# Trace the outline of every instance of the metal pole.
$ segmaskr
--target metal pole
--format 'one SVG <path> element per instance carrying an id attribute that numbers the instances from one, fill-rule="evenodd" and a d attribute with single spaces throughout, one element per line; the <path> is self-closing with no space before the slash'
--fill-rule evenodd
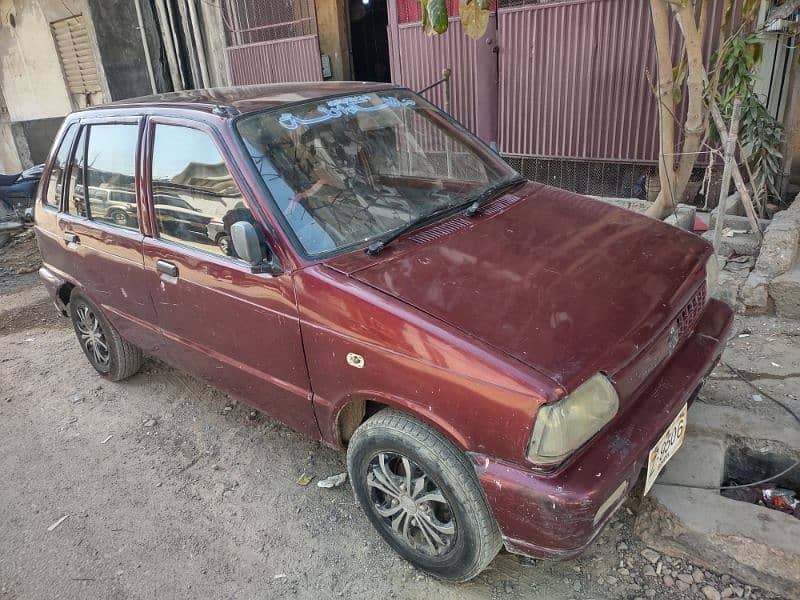
<path id="1" fill-rule="evenodd" d="M 173 40 L 172 28 L 167 10 L 164 4 L 164 0 L 155 0 L 155 5 L 162 37 L 167 55 L 167 60 L 174 91 L 180 91 L 184 89 L 183 81 L 176 50 Z"/>
<path id="2" fill-rule="evenodd" d="M 450 114 L 451 91 L 451 82 L 452 70 L 448 67 L 442 70 L 442 79 L 444 83 L 444 111 L 448 114 Z M 452 153 L 452 145 L 450 137 L 448 136 L 445 141 L 446 146 L 445 150 L 446 154 L 447 174 L 448 178 L 452 178 L 453 174 Z"/>
<path id="3" fill-rule="evenodd" d="M 205 53 L 203 45 L 203 39 L 199 25 L 198 16 L 194 0 L 187 0 L 189 12 L 189 18 L 193 33 L 198 61 L 200 68 L 202 81 L 202 87 L 210 87 L 209 75 L 208 72 Z"/>
<path id="4" fill-rule="evenodd" d="M 154 75 L 150 51 L 146 36 L 140 3 L 140 0 L 134 0 L 135 7 L 137 15 L 138 24 L 145 56 L 145 60 L 152 91 L 153 94 L 158 93 Z"/>
<path id="5" fill-rule="evenodd" d="M 731 180 L 733 163 L 735 160 L 736 141 L 738 136 L 738 131 L 741 114 L 741 98 L 735 97 L 733 104 L 733 112 L 729 130 L 725 139 L 724 166 L 718 206 L 718 211 L 713 240 L 713 245 L 715 253 L 719 253 L 722 229 L 725 219 L 727 199 Z"/>

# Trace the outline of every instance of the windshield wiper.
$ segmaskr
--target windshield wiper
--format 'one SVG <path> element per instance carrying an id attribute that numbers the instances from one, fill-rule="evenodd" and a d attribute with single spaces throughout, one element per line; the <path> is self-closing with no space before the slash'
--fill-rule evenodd
<path id="1" fill-rule="evenodd" d="M 448 205 L 427 215 L 414 219 L 385 237 L 373 242 L 366 248 L 365 252 L 369 255 L 373 255 L 377 254 L 393 241 L 410 231 L 435 221 L 443 217 L 447 214 L 457 212 L 462 205 Z"/>
<path id="2" fill-rule="evenodd" d="M 486 189 L 472 199 L 469 205 L 464 212 L 464 216 L 472 217 L 478 212 L 482 205 L 486 203 L 501 193 L 528 180 L 520 176 L 516 176 L 511 178 L 502 180 Z"/>
<path id="3" fill-rule="evenodd" d="M 502 180 L 481 192 L 477 197 L 471 199 L 466 202 L 454 205 L 448 205 L 427 215 L 415 219 L 383 238 L 372 242 L 364 251 L 369 255 L 377 254 L 393 241 L 410 231 L 428 224 L 460 210 L 468 203 L 470 203 L 463 214 L 471 217 L 489 200 L 504 191 L 527 181 L 527 180 L 519 175 L 511 178 Z"/>

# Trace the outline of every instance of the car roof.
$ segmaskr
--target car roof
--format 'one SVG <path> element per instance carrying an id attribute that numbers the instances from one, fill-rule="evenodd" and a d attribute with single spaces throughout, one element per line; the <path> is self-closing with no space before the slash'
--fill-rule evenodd
<path id="1" fill-rule="evenodd" d="M 337 95 L 355 93 L 359 94 L 394 88 L 395 84 L 345 81 L 334 82 L 313 82 L 266 84 L 198 89 L 151 95 L 121 100 L 112 103 L 90 107 L 79 112 L 114 109 L 112 108 L 155 108 L 178 109 L 219 114 L 234 114 L 254 112 L 276 107 Z"/>

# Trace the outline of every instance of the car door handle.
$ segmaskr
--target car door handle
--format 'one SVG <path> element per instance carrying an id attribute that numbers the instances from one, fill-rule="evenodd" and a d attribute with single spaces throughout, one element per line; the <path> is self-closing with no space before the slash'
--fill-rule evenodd
<path id="1" fill-rule="evenodd" d="M 77 234 L 70 232 L 66 232 L 68 233 L 64 233 L 63 238 L 67 244 L 78 244 L 80 243 L 79 238 Z"/>
<path id="2" fill-rule="evenodd" d="M 178 277 L 178 273 L 179 273 L 177 265 L 163 260 L 157 260 L 156 265 L 157 271 L 164 274 L 168 275 L 172 277 Z"/>

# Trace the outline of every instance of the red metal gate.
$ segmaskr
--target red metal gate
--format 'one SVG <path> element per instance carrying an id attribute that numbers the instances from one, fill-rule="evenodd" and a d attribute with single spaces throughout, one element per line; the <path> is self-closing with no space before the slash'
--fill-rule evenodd
<path id="1" fill-rule="evenodd" d="M 530 156 L 611 162 L 655 163 L 658 155 L 657 104 L 652 89 L 656 71 L 654 38 L 649 4 L 643 0 L 503 0 L 498 17 L 501 39 L 499 105 L 499 149 L 505 155 Z M 722 26 L 725 0 L 710 0 L 708 30 L 716 33 Z M 714 49 L 715 35 L 705 35 L 704 55 L 707 63 Z M 741 1 L 734 3 L 733 24 L 739 20 Z M 672 35 L 673 54 L 678 52 L 678 37 Z M 678 118 L 682 118 L 684 107 L 678 107 Z"/>
<path id="2" fill-rule="evenodd" d="M 223 0 L 223 17 L 225 25 L 227 50 L 232 81 L 234 85 L 299 81 L 321 81 L 322 71 L 314 0 Z"/>
<path id="3" fill-rule="evenodd" d="M 450 111 L 455 118 L 487 142 L 492 143 L 497 140 L 497 91 L 496 14 L 492 14 L 487 32 L 484 37 L 476 41 L 469 38 L 463 33 L 458 15 L 458 0 L 448 0 L 449 30 L 443 35 L 430 37 L 422 30 L 419 0 L 388 0 L 390 56 L 392 81 L 416 90 L 422 89 L 441 78 L 443 68 L 452 68 L 452 93 Z M 438 86 L 425 95 L 430 100 L 441 107 L 444 102 L 442 87 Z"/>
<path id="4" fill-rule="evenodd" d="M 658 153 L 657 105 L 648 79 L 655 76 L 655 57 L 649 4 L 643 0 L 501 0 L 485 36 L 475 42 L 463 34 L 458 17 L 458 0 L 447 0 L 451 26 L 446 34 L 429 38 L 422 30 L 419 0 L 390 0 L 389 26 L 392 80 L 418 90 L 439 78 L 443 67 L 453 67 L 453 98 L 451 111 L 456 118 L 486 141 L 497 141 L 499 151 L 506 156 L 645 164 L 655 164 Z M 725 0 L 711 0 L 707 30 L 716 32 L 721 26 Z M 706 36 L 705 59 L 711 57 L 713 36 Z M 738 20 L 741 0 L 736 0 L 732 23 Z M 433 100 L 441 105 L 441 89 L 433 89 Z M 673 38 L 673 52 L 678 50 Z"/>

